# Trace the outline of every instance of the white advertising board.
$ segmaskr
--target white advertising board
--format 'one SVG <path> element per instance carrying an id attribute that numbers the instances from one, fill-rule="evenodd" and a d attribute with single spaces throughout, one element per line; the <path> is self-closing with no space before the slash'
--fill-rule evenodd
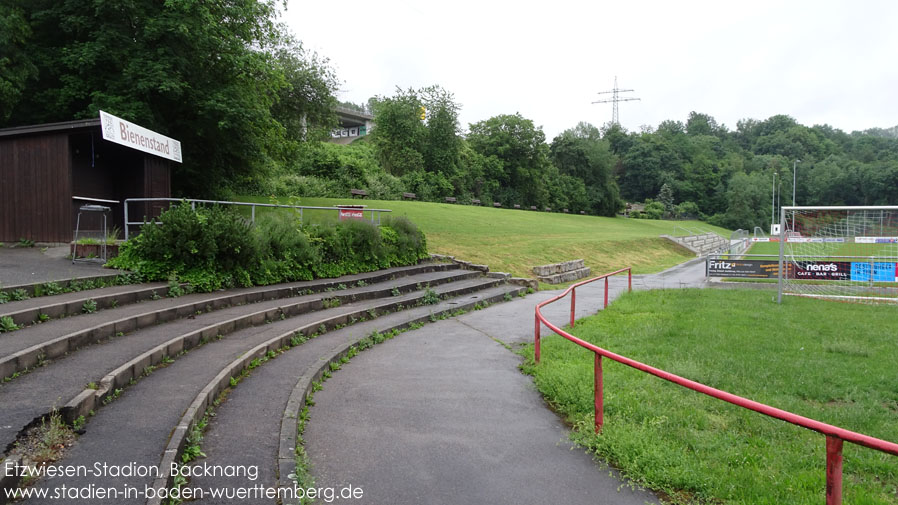
<path id="1" fill-rule="evenodd" d="M 160 134 L 100 110 L 101 130 L 104 139 L 115 143 L 181 163 L 182 159 L 181 145 L 179 141 Z"/>

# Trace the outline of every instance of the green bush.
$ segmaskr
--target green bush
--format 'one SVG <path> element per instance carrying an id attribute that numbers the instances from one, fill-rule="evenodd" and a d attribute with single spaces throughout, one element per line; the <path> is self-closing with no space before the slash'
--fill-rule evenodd
<path id="1" fill-rule="evenodd" d="M 145 225 L 141 234 L 123 244 L 118 257 L 110 261 L 110 266 L 135 271 L 147 280 L 167 280 L 190 283 L 196 290 L 206 291 L 235 286 L 261 285 L 371 271 L 392 266 L 413 264 L 427 256 L 425 237 L 407 218 L 389 219 L 380 227 L 366 221 L 350 220 L 333 224 L 302 226 L 296 217 L 288 213 L 265 213 L 254 226 L 235 213 L 217 207 L 193 209 L 188 205 L 182 204 L 171 208 L 158 217 L 158 225 Z"/>
<path id="2" fill-rule="evenodd" d="M 647 201 L 643 215 L 644 218 L 651 219 L 660 220 L 664 213 L 664 206 L 661 202 L 653 201 L 649 202 Z"/>

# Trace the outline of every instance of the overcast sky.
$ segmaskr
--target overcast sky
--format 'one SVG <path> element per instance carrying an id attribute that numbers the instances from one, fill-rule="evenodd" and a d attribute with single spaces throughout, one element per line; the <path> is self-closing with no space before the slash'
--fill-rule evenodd
<path id="1" fill-rule="evenodd" d="M 741 118 L 765 119 L 776 114 L 788 114 L 804 125 L 825 124 L 847 131 L 898 125 L 898 4 L 895 0 L 815 1 L 592 1 L 392 0 L 289 1 L 283 19 L 306 47 L 329 59 L 342 84 L 338 99 L 362 103 L 374 95 L 392 95 L 397 87 L 418 88 L 436 83 L 452 93 L 461 105 L 461 127 L 496 115 L 520 113 L 544 129 L 548 140 L 582 120 L 600 126 L 612 119 L 612 105 L 590 103 L 611 96 L 596 93 L 611 90 L 617 75 L 619 88 L 635 90 L 621 95 L 642 100 L 619 103 L 620 124 L 631 131 L 669 119 L 685 121 L 690 111 L 707 113 L 732 130 Z"/>

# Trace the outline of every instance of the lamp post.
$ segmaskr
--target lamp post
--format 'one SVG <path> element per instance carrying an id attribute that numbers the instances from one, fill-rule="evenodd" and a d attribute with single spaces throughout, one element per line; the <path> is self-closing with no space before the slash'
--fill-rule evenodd
<path id="1" fill-rule="evenodd" d="M 770 233 L 773 234 L 773 224 L 775 224 L 775 210 L 776 204 L 775 206 L 776 190 L 776 180 L 777 172 L 774 172 L 772 182 L 772 201 L 771 224 L 771 228 Z"/>
<path id="2" fill-rule="evenodd" d="M 793 191 L 792 206 L 794 207 L 796 204 L 796 194 L 797 174 L 796 169 L 797 171 L 797 163 L 802 161 L 797 159 L 793 161 Z M 795 212 L 793 209 L 792 214 L 792 231 L 795 231 Z"/>

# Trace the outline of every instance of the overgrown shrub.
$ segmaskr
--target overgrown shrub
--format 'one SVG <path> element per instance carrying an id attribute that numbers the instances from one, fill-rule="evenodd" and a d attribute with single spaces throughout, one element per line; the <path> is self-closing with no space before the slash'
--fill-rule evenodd
<path id="1" fill-rule="evenodd" d="M 331 224 L 302 226 L 296 217 L 288 213 L 268 213 L 261 216 L 255 226 L 237 214 L 217 207 L 193 209 L 187 204 L 180 204 L 163 213 L 158 219 L 159 225 L 145 225 L 141 234 L 122 245 L 119 256 L 110 261 L 110 266 L 136 271 L 148 280 L 174 280 L 190 283 L 196 290 L 207 291 L 238 285 L 261 285 L 371 271 L 392 266 L 413 264 L 427 256 L 424 234 L 405 218 L 388 219 L 379 227 L 369 222 L 352 220 Z"/>

